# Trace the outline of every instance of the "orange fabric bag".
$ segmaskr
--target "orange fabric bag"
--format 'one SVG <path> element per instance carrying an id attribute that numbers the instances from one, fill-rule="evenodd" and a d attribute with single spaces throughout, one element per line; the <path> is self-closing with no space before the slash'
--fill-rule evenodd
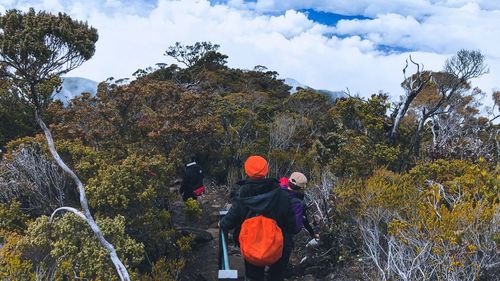
<path id="1" fill-rule="evenodd" d="M 264 266 L 271 265 L 278 261 L 281 258 L 283 250 L 283 236 L 282 231 L 275 220 L 259 215 L 258 216 L 246 219 L 243 223 L 240 231 L 239 238 L 241 253 L 246 261 L 256 266 Z"/>

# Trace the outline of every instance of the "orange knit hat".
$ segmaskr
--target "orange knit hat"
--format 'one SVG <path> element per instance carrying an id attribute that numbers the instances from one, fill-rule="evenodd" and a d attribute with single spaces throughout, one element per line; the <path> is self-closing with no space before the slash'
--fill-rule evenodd
<path id="1" fill-rule="evenodd" d="M 268 164 L 266 160 L 263 157 L 259 156 L 249 156 L 245 162 L 244 167 L 246 174 L 251 178 L 263 178 L 267 175 L 268 171 Z"/>

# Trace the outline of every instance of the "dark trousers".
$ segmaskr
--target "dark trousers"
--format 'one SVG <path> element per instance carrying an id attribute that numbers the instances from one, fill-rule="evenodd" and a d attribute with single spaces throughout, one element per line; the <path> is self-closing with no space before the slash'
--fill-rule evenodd
<path id="1" fill-rule="evenodd" d="M 189 193 L 186 193 L 182 194 L 182 198 L 184 202 L 191 198 L 196 201 L 197 199 L 197 198 L 193 193 L 193 192 Z"/>
<path id="2" fill-rule="evenodd" d="M 283 281 L 285 277 L 285 273 L 287 268 L 290 256 L 292 251 L 292 247 L 285 247 L 283 251 L 282 257 L 275 263 L 270 266 L 269 267 L 268 275 L 265 279 L 265 267 L 259 267 L 251 264 L 245 261 L 245 274 L 246 278 L 252 281 L 262 281 L 266 280 L 273 281 Z"/>

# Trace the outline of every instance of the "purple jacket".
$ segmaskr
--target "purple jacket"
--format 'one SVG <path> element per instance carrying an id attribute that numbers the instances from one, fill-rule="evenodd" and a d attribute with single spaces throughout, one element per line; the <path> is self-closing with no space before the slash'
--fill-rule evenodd
<path id="1" fill-rule="evenodd" d="M 304 200 L 304 193 L 288 189 L 286 186 L 280 186 L 280 188 L 284 190 L 288 193 L 293 210 L 295 214 L 295 225 L 297 234 L 302 228 L 305 228 L 311 236 L 314 236 L 314 231 L 310 224 L 307 216 L 306 207 Z"/>

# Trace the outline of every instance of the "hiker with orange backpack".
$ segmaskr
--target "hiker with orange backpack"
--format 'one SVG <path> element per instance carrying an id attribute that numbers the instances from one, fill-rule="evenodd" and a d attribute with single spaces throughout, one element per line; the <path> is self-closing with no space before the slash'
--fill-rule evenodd
<path id="1" fill-rule="evenodd" d="M 261 156 L 250 156 L 245 162 L 244 166 L 247 179 L 239 182 L 240 188 L 229 211 L 220 222 L 220 227 L 225 231 L 236 228 L 241 228 L 238 238 L 242 255 L 245 260 L 245 276 L 247 280 L 261 281 L 265 279 L 265 267 L 269 266 L 267 280 L 278 281 L 284 280 L 285 273 L 293 246 L 293 234 L 295 234 L 295 216 L 288 197 L 285 191 L 279 188 L 277 179 L 271 178 L 266 178 L 268 171 L 268 162 Z"/>

